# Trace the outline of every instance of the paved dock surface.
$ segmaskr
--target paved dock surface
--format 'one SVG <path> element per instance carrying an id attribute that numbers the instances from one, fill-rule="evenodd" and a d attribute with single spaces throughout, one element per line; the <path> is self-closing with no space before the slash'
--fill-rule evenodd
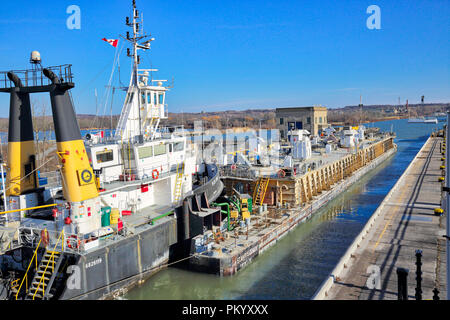
<path id="1" fill-rule="evenodd" d="M 433 288 L 438 288 L 440 299 L 446 299 L 446 263 L 445 240 L 442 236 L 445 232 L 445 216 L 435 216 L 434 208 L 440 207 L 441 185 L 438 179 L 441 175 L 442 155 L 440 151 L 441 138 L 429 138 L 416 157 L 416 161 L 406 170 L 404 179 L 399 187 L 395 189 L 368 233 L 347 264 L 328 292 L 326 299 L 341 300 L 397 300 L 398 284 L 396 271 L 398 267 L 409 269 L 408 282 L 408 300 L 415 300 L 416 289 L 416 250 L 422 250 L 422 299 L 433 299 Z M 373 287 L 371 280 L 376 278 L 377 269 L 380 271 L 379 289 Z M 375 270 L 375 275 L 371 275 L 371 270 Z"/>

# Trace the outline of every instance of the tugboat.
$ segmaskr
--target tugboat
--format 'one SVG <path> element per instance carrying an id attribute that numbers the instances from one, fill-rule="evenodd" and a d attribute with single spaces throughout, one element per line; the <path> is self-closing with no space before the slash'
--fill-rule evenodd
<path id="1" fill-rule="evenodd" d="M 10 93 L 10 111 L 6 182 L 4 190 L 4 211 L 0 213 L 0 298 L 18 300 L 76 299 L 102 299 L 109 298 L 155 273 L 173 259 L 184 258 L 189 253 L 191 240 L 221 222 L 220 209 L 208 206 L 221 195 L 224 188 L 216 165 L 197 160 L 197 149 L 182 129 L 160 127 L 160 120 L 167 119 L 165 95 L 169 88 L 162 85 L 165 81 L 152 79 L 148 73 L 156 70 L 139 68 L 138 50 L 149 50 L 152 39 L 143 42 L 148 36 L 143 34 L 141 17 L 132 1 L 132 18 L 127 17 L 126 24 L 133 29 L 131 37 L 127 31 L 127 41 L 131 44 L 133 64 L 129 86 L 115 135 L 109 138 L 88 134 L 82 139 L 69 90 L 75 86 L 70 65 L 41 68 L 39 53 L 32 52 L 33 69 L 0 73 L 0 92 Z M 48 92 L 50 96 L 55 133 L 61 185 L 53 188 L 40 186 L 37 171 L 29 93 Z"/>

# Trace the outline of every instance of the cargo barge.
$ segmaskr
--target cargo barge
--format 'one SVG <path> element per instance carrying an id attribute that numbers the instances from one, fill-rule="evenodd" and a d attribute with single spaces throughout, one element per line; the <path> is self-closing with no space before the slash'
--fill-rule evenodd
<path id="1" fill-rule="evenodd" d="M 255 179 L 234 176 L 232 174 L 222 176 L 228 196 L 239 186 L 241 191 L 254 195 L 251 212 L 247 217 L 246 222 L 242 221 L 231 231 L 227 223 L 207 234 L 195 237 L 192 241 L 191 252 L 192 256 L 189 260 L 189 268 L 192 270 L 226 276 L 232 275 L 239 271 L 301 223 L 312 217 L 317 211 L 360 179 L 367 173 L 392 156 L 398 150 L 391 135 L 385 135 L 354 153 L 343 155 L 336 160 L 331 161 L 316 169 L 303 174 L 287 177 L 266 178 L 262 177 Z M 270 195 L 263 201 L 258 195 L 262 189 Z"/>

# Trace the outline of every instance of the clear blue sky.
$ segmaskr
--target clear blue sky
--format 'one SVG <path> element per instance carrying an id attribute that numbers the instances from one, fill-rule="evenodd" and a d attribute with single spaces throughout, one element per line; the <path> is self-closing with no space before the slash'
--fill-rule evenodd
<path id="1" fill-rule="evenodd" d="M 418 103 L 422 94 L 427 102 L 450 102 L 450 0 L 341 1 L 191 0 L 137 0 L 138 7 L 144 14 L 144 29 L 156 38 L 149 53 L 142 57 L 144 68 L 151 62 L 153 67 L 159 69 L 158 78 L 176 79 L 167 99 L 170 111 L 181 112 L 316 105 L 320 104 L 331 108 L 358 104 L 362 94 L 364 104 L 396 104 L 399 96 L 402 102 Z M 33 50 L 40 50 L 45 66 L 69 63 L 73 65 L 76 87 L 72 92 L 78 113 L 95 113 L 95 87 L 98 91 L 100 105 L 110 73 L 115 49 L 100 38 L 116 38 L 127 31 L 125 16 L 130 14 L 130 0 L 88 1 L 83 0 L 35 1 L 3 1 L 0 13 L 0 70 L 28 68 L 29 53 Z M 81 30 L 66 29 L 66 7 L 76 3 L 81 9 Z M 374 4 L 381 8 L 381 30 L 370 30 L 366 27 L 367 7 Z M 129 79 L 129 61 L 124 51 L 121 57 L 121 80 L 127 84 Z M 9 97 L 4 93 L 0 98 L 0 117 L 8 117 Z M 120 113 L 123 97 L 116 94 L 113 112 Z M 49 103 L 47 96 L 39 96 L 35 99 Z"/>

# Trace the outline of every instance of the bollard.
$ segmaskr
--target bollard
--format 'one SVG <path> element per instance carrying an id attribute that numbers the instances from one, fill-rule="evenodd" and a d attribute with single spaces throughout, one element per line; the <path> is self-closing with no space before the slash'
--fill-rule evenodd
<path id="1" fill-rule="evenodd" d="M 439 290 L 436 288 L 434 288 L 433 291 L 433 300 L 440 300 L 439 295 Z"/>
<path id="2" fill-rule="evenodd" d="M 416 265 L 417 269 L 416 270 L 416 286 L 415 290 L 416 294 L 415 293 L 416 300 L 422 300 L 422 290 L 421 286 L 422 278 L 422 273 L 421 268 L 422 264 L 421 260 L 422 256 L 422 251 L 420 250 L 416 250 Z"/>
<path id="3" fill-rule="evenodd" d="M 407 278 L 409 271 L 408 269 L 402 268 L 397 268 L 398 286 L 398 300 L 408 300 L 407 285 Z"/>

